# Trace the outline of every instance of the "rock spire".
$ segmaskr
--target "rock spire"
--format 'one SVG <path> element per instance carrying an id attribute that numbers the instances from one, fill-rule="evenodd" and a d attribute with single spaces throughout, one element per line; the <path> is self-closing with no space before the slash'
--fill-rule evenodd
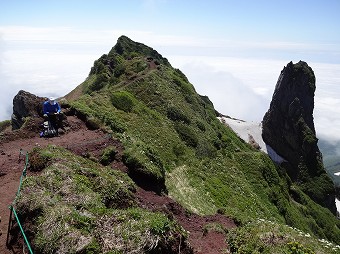
<path id="1" fill-rule="evenodd" d="M 263 119 L 263 130 L 262 134 L 264 142 L 269 145 L 280 155 L 285 158 L 288 162 L 285 166 L 288 174 L 294 182 L 298 183 L 302 188 L 313 200 L 335 212 L 334 193 L 334 187 L 332 182 L 325 172 L 322 161 L 322 155 L 317 145 L 317 141 L 313 119 L 315 84 L 315 77 L 312 69 L 306 62 L 300 61 L 295 64 L 291 62 L 282 70 L 276 85 L 275 89 L 269 109 Z"/>

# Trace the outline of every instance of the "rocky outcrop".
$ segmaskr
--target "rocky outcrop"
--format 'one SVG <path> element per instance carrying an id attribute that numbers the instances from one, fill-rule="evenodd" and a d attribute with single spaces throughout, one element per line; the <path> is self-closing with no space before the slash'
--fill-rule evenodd
<path id="1" fill-rule="evenodd" d="M 42 116 L 42 105 L 44 101 L 44 98 L 40 97 L 37 96 L 25 91 L 21 90 L 20 90 L 13 100 L 13 113 L 11 117 L 12 127 L 13 130 L 20 129 L 25 122 L 26 117 L 31 117 Z"/>
<path id="2" fill-rule="evenodd" d="M 295 64 L 291 62 L 282 70 L 276 85 L 269 110 L 265 115 L 263 121 L 263 130 L 262 134 L 264 142 L 272 147 L 276 152 L 287 160 L 286 170 L 292 180 L 299 184 L 306 193 L 314 200 L 320 204 L 328 208 L 335 213 L 336 209 L 334 200 L 334 187 L 332 182 L 325 172 L 322 161 L 322 155 L 317 145 L 318 140 L 316 137 L 313 119 L 315 84 L 315 78 L 313 70 L 309 67 L 307 63 L 301 61 Z"/>

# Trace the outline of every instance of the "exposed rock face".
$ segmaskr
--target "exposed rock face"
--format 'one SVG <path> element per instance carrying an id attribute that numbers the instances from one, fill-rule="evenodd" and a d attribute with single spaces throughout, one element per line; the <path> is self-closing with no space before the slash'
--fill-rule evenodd
<path id="1" fill-rule="evenodd" d="M 262 134 L 264 142 L 269 145 L 280 155 L 285 158 L 288 162 L 286 166 L 287 171 L 292 180 L 301 185 L 303 190 L 314 200 L 320 204 L 329 208 L 332 212 L 336 211 L 334 199 L 334 188 L 333 184 L 325 172 L 322 161 L 322 156 L 317 145 L 317 141 L 313 119 L 315 83 L 315 78 L 313 70 L 304 62 L 301 61 L 296 64 L 290 63 L 282 70 L 276 85 L 269 110 L 265 115 L 263 121 L 263 130 Z"/>
<path id="2" fill-rule="evenodd" d="M 295 166 L 299 164 L 301 156 L 306 157 L 309 155 L 316 157 L 318 151 L 317 142 L 313 120 L 314 98 L 315 86 L 315 77 L 311 68 L 305 63 L 301 61 L 295 65 L 291 62 L 283 69 L 279 77 L 269 109 L 265 115 L 263 121 L 263 139 L 268 144 L 277 152 Z M 305 134 L 308 134 L 309 140 L 307 138 Z"/>
<path id="3" fill-rule="evenodd" d="M 42 105 L 44 101 L 44 98 L 40 97 L 37 96 L 25 91 L 21 90 L 20 90 L 13 100 L 13 113 L 11 117 L 12 127 L 13 130 L 20 129 L 23 124 L 24 124 L 25 120 L 26 117 L 30 117 L 31 116 L 35 117 L 38 116 L 42 116 Z"/>

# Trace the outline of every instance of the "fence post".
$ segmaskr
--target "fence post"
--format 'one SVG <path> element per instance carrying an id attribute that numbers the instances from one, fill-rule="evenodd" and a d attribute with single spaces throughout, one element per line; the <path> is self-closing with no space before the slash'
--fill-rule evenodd
<path id="1" fill-rule="evenodd" d="M 12 223 L 12 209 L 10 209 L 10 213 L 8 227 L 7 233 L 6 244 L 7 248 L 9 245 L 9 239 L 10 231 Z"/>
<path id="2" fill-rule="evenodd" d="M 22 234 L 24 238 L 24 240 L 29 250 L 30 254 L 33 254 L 33 252 L 26 236 L 26 234 L 25 234 L 19 219 L 16 212 L 14 207 L 12 206 L 9 208 L 12 210 L 15 217 L 17 221 Z"/>

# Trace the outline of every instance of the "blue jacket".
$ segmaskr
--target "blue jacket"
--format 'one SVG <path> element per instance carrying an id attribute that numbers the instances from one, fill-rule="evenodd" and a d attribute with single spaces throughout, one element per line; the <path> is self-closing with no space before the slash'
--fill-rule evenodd
<path id="1" fill-rule="evenodd" d="M 61 111 L 61 110 L 60 106 L 58 102 L 54 102 L 56 103 L 53 105 L 51 105 L 49 101 L 45 101 L 47 102 L 44 102 L 43 107 L 43 114 L 49 114 L 58 113 L 56 112 L 60 113 Z"/>

